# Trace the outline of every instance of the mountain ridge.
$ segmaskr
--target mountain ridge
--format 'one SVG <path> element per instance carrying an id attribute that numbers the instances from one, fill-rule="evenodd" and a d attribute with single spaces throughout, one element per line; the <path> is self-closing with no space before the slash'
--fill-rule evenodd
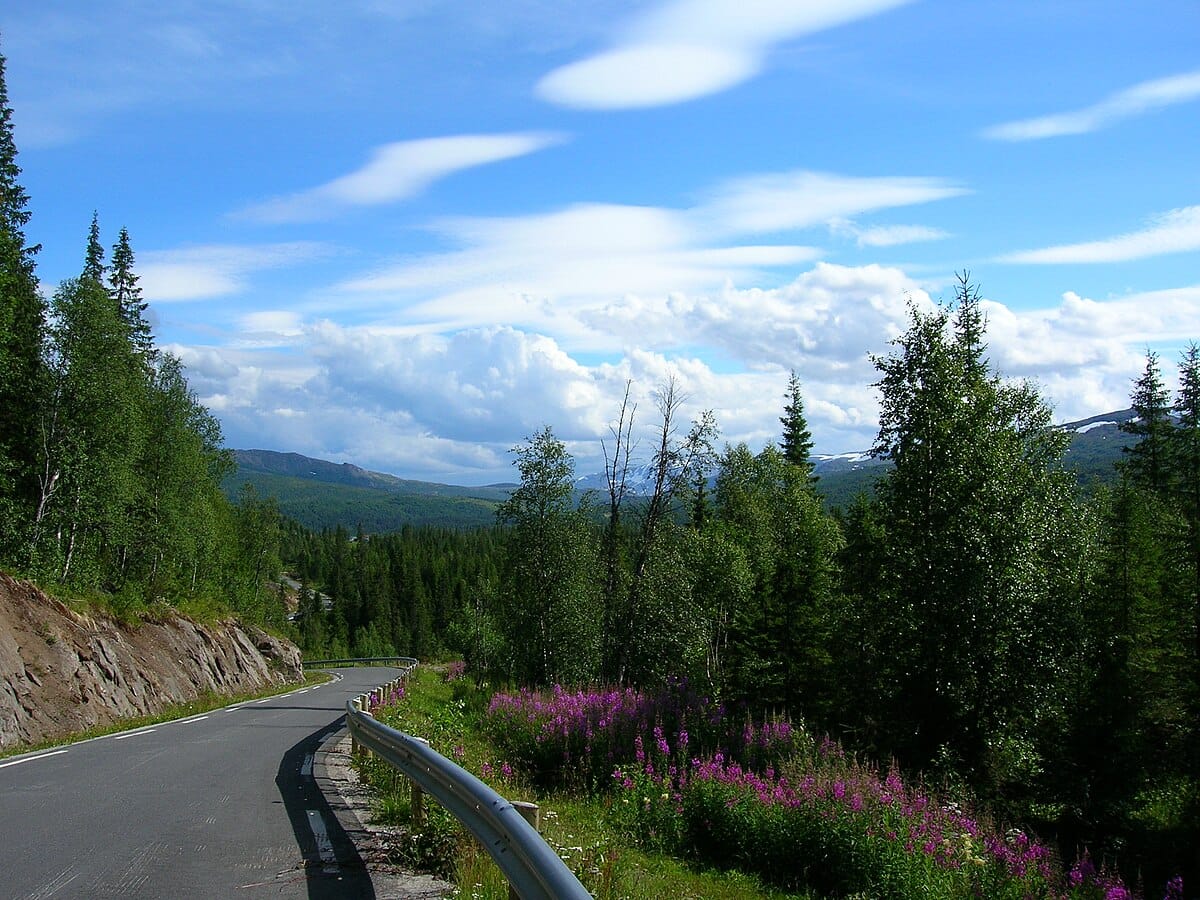
<path id="1" fill-rule="evenodd" d="M 275 496 L 283 513 L 309 528 L 342 527 L 377 532 L 397 530 L 405 525 L 471 528 L 495 524 L 497 508 L 516 485 L 500 483 L 473 487 L 421 481 L 366 469 L 351 463 L 337 463 L 292 452 L 255 449 L 232 451 L 238 469 L 223 484 L 231 498 L 248 481 L 261 495 Z M 1053 426 L 1070 434 L 1072 440 L 1062 461 L 1085 489 L 1112 480 L 1114 465 L 1132 439 L 1118 427 L 1135 416 L 1130 408 L 1105 413 Z M 860 491 L 867 491 L 886 470 L 888 461 L 872 457 L 868 451 L 850 451 L 842 453 L 813 455 L 814 472 L 820 479 L 817 486 L 828 507 L 845 507 Z M 631 465 L 630 495 L 645 496 L 653 484 L 654 468 L 648 464 Z M 605 473 L 590 473 L 576 478 L 577 490 L 607 491 Z"/>

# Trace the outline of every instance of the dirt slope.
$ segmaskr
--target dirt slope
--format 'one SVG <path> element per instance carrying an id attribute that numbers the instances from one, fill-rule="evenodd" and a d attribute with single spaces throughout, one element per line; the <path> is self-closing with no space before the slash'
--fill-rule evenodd
<path id="1" fill-rule="evenodd" d="M 294 645 L 233 621 L 201 626 L 179 615 L 126 627 L 108 619 L 80 616 L 28 583 L 0 573 L 0 747 L 34 743 L 125 717 L 156 713 L 169 704 L 189 701 L 207 690 L 222 693 L 256 690 L 272 684 L 301 680 L 300 653 Z"/>

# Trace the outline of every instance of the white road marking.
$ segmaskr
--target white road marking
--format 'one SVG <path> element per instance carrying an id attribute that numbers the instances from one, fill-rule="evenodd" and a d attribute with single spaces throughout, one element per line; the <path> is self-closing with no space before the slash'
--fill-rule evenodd
<path id="1" fill-rule="evenodd" d="M 257 703 L 255 704 L 260 704 L 268 702 L 272 699 L 275 699 L 272 697 L 267 697 L 269 698 L 264 698 L 253 702 Z"/>
<path id="2" fill-rule="evenodd" d="M 201 715 L 195 717 L 179 720 L 175 723 L 178 724 L 199 721 L 209 718 L 209 715 Z"/>
<path id="3" fill-rule="evenodd" d="M 323 819 L 317 810 L 307 810 L 309 823 L 313 833 L 320 858 L 324 864 L 323 871 L 327 874 L 336 873 L 339 869 L 334 851 Z"/>
<path id="4" fill-rule="evenodd" d="M 305 755 L 300 771 L 300 775 L 304 777 L 311 777 L 313 771 L 314 755 L 310 753 Z"/>
<path id="5" fill-rule="evenodd" d="M 44 900 L 53 896 L 60 890 L 79 877 L 81 873 L 73 871 L 73 867 L 68 867 L 62 871 L 38 890 L 28 896 L 34 900 Z"/>
<path id="6" fill-rule="evenodd" d="M 153 733 L 158 729 L 155 728 L 151 728 L 140 731 L 135 731 L 122 734 L 115 736 L 114 740 L 123 740 L 130 737 Z"/>
<path id="7" fill-rule="evenodd" d="M 0 769 L 45 758 L 59 755 L 68 752 L 67 750 L 59 750 L 55 751 L 12 761 L 0 763 Z"/>

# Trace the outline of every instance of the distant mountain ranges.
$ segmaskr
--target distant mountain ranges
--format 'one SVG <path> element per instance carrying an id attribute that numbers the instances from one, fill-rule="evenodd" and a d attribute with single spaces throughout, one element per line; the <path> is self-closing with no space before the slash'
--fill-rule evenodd
<path id="1" fill-rule="evenodd" d="M 344 463 L 340 464 L 296 454 L 262 450 L 234 450 L 237 470 L 225 479 L 224 488 L 232 498 L 245 483 L 251 483 L 261 496 L 274 496 L 284 514 L 313 529 L 339 526 L 368 533 L 395 531 L 406 525 L 469 528 L 494 524 L 496 507 L 507 497 L 514 484 L 503 484 L 469 487 L 410 480 Z M 1132 438 L 1118 429 L 1118 424 L 1133 418 L 1132 410 L 1123 410 L 1057 426 L 1071 435 L 1071 443 L 1063 463 L 1086 489 L 1114 480 L 1114 465 Z M 859 491 L 868 491 L 889 464 L 864 452 L 814 456 L 814 472 L 820 477 L 817 486 L 829 507 L 847 506 Z M 632 494 L 646 494 L 653 485 L 653 470 L 649 465 L 632 468 L 628 482 Z M 603 472 L 578 478 L 578 490 L 606 492 L 607 484 Z"/>

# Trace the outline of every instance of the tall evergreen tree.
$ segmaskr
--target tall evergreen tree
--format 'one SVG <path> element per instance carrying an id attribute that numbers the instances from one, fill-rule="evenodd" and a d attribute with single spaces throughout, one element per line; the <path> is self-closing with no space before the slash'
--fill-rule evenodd
<path id="1" fill-rule="evenodd" d="M 734 696 L 760 708 L 786 709 L 826 723 L 831 658 L 829 652 L 835 590 L 835 558 L 841 542 L 836 523 L 823 511 L 802 468 L 788 462 L 780 450 L 770 444 L 756 457 L 744 443 L 728 450 L 721 461 L 716 487 L 718 527 L 741 548 L 754 578 L 754 601 L 731 610 L 728 659 L 729 681 Z"/>
<path id="2" fill-rule="evenodd" d="M 1163 381 L 1157 352 L 1147 350 L 1145 371 L 1134 383 L 1131 405 L 1136 417 L 1120 424 L 1119 429 L 1140 439 L 1134 445 L 1122 449 L 1128 454 L 1122 465 L 1122 471 L 1137 485 L 1158 492 L 1167 491 L 1169 478 L 1169 445 L 1171 441 L 1172 426 L 1170 394 Z"/>
<path id="3" fill-rule="evenodd" d="M 1193 342 L 1186 349 L 1180 362 L 1177 398 L 1174 408 L 1178 421 L 1172 436 L 1172 465 L 1176 478 L 1176 494 L 1186 529 L 1185 552 L 1185 595 L 1191 609 L 1191 655 L 1189 700 L 1190 704 L 1189 767 L 1196 789 L 1193 801 L 1195 812 L 1200 812 L 1200 346 Z"/>
<path id="4" fill-rule="evenodd" d="M 130 331 L 132 341 L 140 354 L 149 360 L 153 355 L 153 334 L 144 314 L 149 305 L 143 300 L 138 276 L 134 271 L 134 256 L 127 228 L 122 227 L 112 252 L 109 279 L 110 290 Z"/>
<path id="5" fill-rule="evenodd" d="M 791 370 L 783 416 L 780 421 L 783 426 L 783 437 L 780 447 L 787 462 L 800 468 L 806 480 L 815 482 L 811 458 L 813 443 L 805 416 L 800 381 L 796 371 Z"/>
<path id="6" fill-rule="evenodd" d="M 19 181 L 20 171 L 5 78 L 5 58 L 0 54 L 0 553 L 12 553 L 26 524 L 31 518 L 37 492 L 35 472 L 38 441 L 38 414 L 45 383 L 42 359 L 45 339 L 45 305 L 37 289 L 34 257 L 40 247 L 27 245 L 23 229 L 29 220 L 28 197 Z"/>
<path id="7" fill-rule="evenodd" d="M 100 231 L 98 221 L 98 213 L 94 211 L 90 225 L 85 254 L 85 262 L 80 278 L 93 281 L 100 285 L 104 285 L 104 274 L 106 270 L 105 257 L 105 252 L 100 240 Z"/>

